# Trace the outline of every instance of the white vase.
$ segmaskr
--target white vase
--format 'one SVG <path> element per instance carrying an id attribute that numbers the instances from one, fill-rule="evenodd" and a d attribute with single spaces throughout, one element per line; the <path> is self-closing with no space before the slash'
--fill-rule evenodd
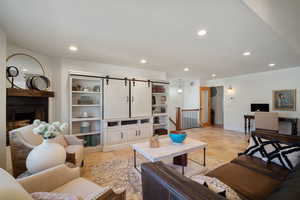
<path id="1" fill-rule="evenodd" d="M 55 143 L 51 143 L 46 139 L 44 139 L 42 144 L 39 145 L 34 148 L 29 154 L 26 160 L 26 164 L 27 170 L 31 173 L 36 173 L 55 166 L 62 164 L 64 164 L 66 159 L 66 152 L 64 148 L 64 147 L 59 144 Z"/>

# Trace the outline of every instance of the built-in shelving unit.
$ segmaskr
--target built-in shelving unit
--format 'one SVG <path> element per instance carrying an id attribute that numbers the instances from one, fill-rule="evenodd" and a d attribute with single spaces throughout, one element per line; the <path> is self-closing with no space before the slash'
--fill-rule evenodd
<path id="1" fill-rule="evenodd" d="M 70 75 L 70 124 L 70 134 L 75 135 L 82 139 L 84 139 L 86 147 L 91 147 L 99 148 L 101 144 L 102 124 L 102 78 L 95 78 L 87 76 L 75 75 Z"/>
<path id="2" fill-rule="evenodd" d="M 153 125 L 153 134 L 162 135 L 164 135 L 168 133 L 169 126 L 168 123 L 168 97 L 168 84 L 160 83 L 153 83 L 152 86 L 152 105 Z"/>

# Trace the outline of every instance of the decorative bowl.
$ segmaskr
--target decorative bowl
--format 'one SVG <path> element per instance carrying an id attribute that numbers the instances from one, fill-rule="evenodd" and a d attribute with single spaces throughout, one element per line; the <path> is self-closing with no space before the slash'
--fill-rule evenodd
<path id="1" fill-rule="evenodd" d="M 179 131 L 173 131 L 175 132 L 170 132 L 169 135 L 170 139 L 171 137 L 172 142 L 176 144 L 180 144 L 184 142 L 183 141 L 186 139 L 186 135 L 187 136 L 185 132 Z"/>

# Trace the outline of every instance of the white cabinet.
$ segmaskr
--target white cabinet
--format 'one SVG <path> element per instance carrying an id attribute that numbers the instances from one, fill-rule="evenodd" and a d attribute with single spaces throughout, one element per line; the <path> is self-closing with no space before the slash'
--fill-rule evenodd
<path id="1" fill-rule="evenodd" d="M 150 118 L 144 119 L 146 118 L 141 118 L 132 120 L 128 120 L 128 118 L 125 120 L 120 120 L 114 121 L 110 120 L 104 122 L 104 140 L 103 151 L 109 151 L 130 143 L 143 139 L 147 138 L 151 136 L 153 131 L 152 129 L 152 125 L 151 120 Z"/>
<path id="2" fill-rule="evenodd" d="M 105 79 L 104 82 L 103 86 L 104 90 L 104 119 L 105 119 L 128 118 L 129 116 L 129 87 L 129 83 L 125 84 L 125 80 L 119 80 L 109 79 L 107 83 Z"/>
<path id="3" fill-rule="evenodd" d="M 136 81 L 135 82 L 131 87 L 131 117 L 140 117 L 151 116 L 151 87 L 150 83 L 146 82 Z"/>

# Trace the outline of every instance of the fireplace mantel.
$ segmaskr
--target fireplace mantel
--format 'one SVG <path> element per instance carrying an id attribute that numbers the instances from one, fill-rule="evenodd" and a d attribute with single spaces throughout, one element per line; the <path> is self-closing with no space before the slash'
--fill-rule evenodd
<path id="1" fill-rule="evenodd" d="M 48 98 L 50 97 L 54 97 L 54 92 L 50 91 L 42 91 L 30 89 L 25 89 L 11 88 L 7 88 L 7 96 L 10 97 L 42 97 Z"/>

